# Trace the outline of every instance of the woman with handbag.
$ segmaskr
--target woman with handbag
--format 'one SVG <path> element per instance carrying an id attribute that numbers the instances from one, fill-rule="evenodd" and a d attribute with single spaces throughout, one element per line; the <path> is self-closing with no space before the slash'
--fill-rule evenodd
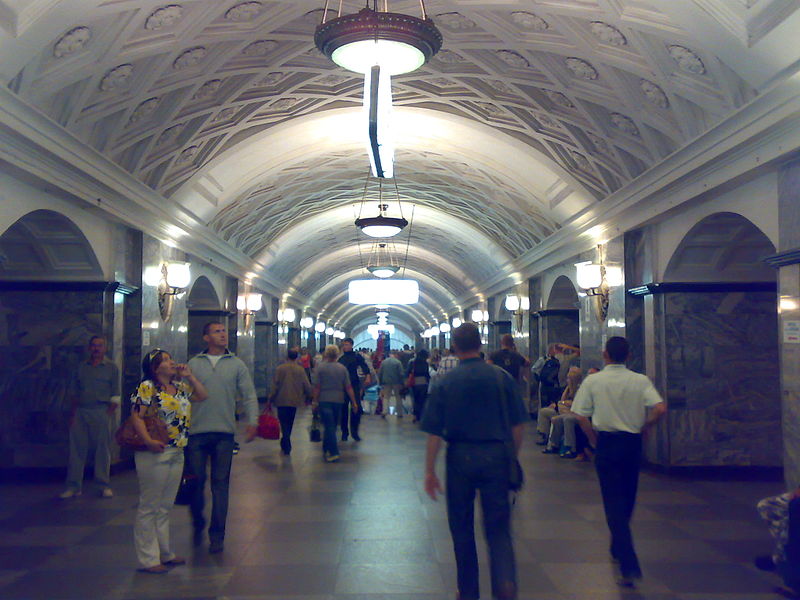
<path id="1" fill-rule="evenodd" d="M 143 378 L 132 398 L 132 424 L 146 449 L 135 451 L 135 462 L 140 491 L 139 503 L 134 528 L 134 541 L 141 572 L 161 575 L 169 571 L 168 567 L 185 564 L 185 559 L 175 555 L 170 546 L 169 512 L 173 505 L 181 481 L 184 458 L 183 449 L 186 445 L 191 415 L 191 403 L 207 399 L 206 389 L 185 364 L 176 364 L 168 353 L 156 348 L 143 359 Z M 161 421 L 161 427 L 154 427 L 147 421 Z M 163 439 L 155 439 L 152 434 L 160 431 Z"/>
<path id="2" fill-rule="evenodd" d="M 413 396 L 413 423 L 419 422 L 422 418 L 430 380 L 430 373 L 428 361 L 429 354 L 427 350 L 423 348 L 417 351 L 414 360 L 410 361 L 407 372 L 407 386 L 412 390 Z"/>

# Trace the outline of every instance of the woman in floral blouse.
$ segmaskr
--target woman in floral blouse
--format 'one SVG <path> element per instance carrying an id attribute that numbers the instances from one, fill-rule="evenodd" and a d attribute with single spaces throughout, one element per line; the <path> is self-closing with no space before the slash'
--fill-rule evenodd
<path id="1" fill-rule="evenodd" d="M 176 364 L 168 353 L 156 348 L 143 359 L 143 378 L 132 398 L 132 417 L 135 429 L 148 449 L 135 452 L 135 461 L 140 490 L 139 504 L 134 527 L 134 540 L 141 571 L 154 574 L 167 573 L 168 567 L 185 564 L 185 559 L 175 555 L 170 548 L 169 529 L 169 512 L 174 502 L 182 475 L 184 458 L 183 448 L 186 444 L 191 417 L 191 403 L 207 399 L 206 389 L 185 364 Z M 145 416 L 156 416 L 166 423 L 169 439 L 167 443 L 152 439 L 148 433 L 143 420 Z"/>

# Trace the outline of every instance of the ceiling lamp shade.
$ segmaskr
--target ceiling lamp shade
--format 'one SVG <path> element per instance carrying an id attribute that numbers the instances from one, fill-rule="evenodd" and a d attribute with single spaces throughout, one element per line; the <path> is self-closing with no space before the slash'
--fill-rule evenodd
<path id="1" fill-rule="evenodd" d="M 317 321 L 316 325 L 314 327 L 315 332 L 320 333 L 324 333 L 326 329 L 326 323 L 323 321 Z"/>
<path id="2" fill-rule="evenodd" d="M 343 68 L 354 72 L 365 73 L 376 64 L 393 76 L 414 71 L 423 65 L 441 49 L 442 35 L 430 19 L 426 18 L 422 1 L 422 18 L 403 14 L 378 11 L 367 7 L 354 14 L 341 15 L 341 3 L 337 17 L 327 20 L 328 4 L 326 0 L 323 21 L 315 30 L 315 43 L 318 49 L 335 63 Z"/>
<path id="3" fill-rule="evenodd" d="M 368 271 L 377 277 L 383 279 L 391 277 L 396 274 L 400 267 L 391 265 L 386 266 L 372 266 L 368 267 Z"/>
<path id="4" fill-rule="evenodd" d="M 360 217 L 356 219 L 355 224 L 363 233 L 371 237 L 378 238 L 387 238 L 395 236 L 408 225 L 408 221 L 403 217 L 388 217 L 384 213 L 388 205 L 383 204 L 379 206 L 379 215 L 374 217 Z"/>
<path id="5" fill-rule="evenodd" d="M 353 280 L 348 283 L 349 303 L 360 305 L 373 305 L 378 304 L 385 305 L 408 304 L 416 304 L 419 300 L 419 286 L 417 281 L 400 279 L 369 279 L 365 280 Z"/>

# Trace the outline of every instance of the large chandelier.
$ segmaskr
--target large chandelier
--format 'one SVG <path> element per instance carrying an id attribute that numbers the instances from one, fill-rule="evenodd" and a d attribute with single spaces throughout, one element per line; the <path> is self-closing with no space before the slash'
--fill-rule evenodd
<path id="1" fill-rule="evenodd" d="M 345 69 L 364 74 L 376 66 L 390 76 L 411 72 L 422 66 L 439 51 L 442 45 L 442 35 L 426 14 L 424 1 L 420 0 L 421 18 L 388 11 L 388 0 L 373 0 L 371 9 L 369 0 L 364 9 L 354 14 L 342 15 L 342 1 L 340 0 L 336 18 L 328 19 L 330 1 L 326 0 L 322 22 L 315 30 L 315 42 L 318 49 L 335 63 Z"/>
<path id="2" fill-rule="evenodd" d="M 372 9 L 368 0 L 364 9 L 354 14 L 342 15 L 342 0 L 340 0 L 337 16 L 328 20 L 329 0 L 326 0 L 322 23 L 316 28 L 315 41 L 317 48 L 335 63 L 348 70 L 364 74 L 364 88 L 363 99 L 367 148 L 373 176 L 380 178 L 394 178 L 394 143 L 391 120 L 392 108 L 391 76 L 411 72 L 422 66 L 441 49 L 442 35 L 426 15 L 424 2 L 420 0 L 421 18 L 388 11 L 388 0 L 374 0 Z"/>

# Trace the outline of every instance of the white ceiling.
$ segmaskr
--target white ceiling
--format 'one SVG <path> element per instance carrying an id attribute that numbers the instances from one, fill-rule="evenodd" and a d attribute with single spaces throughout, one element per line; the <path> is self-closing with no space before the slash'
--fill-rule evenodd
<path id="1" fill-rule="evenodd" d="M 514 270 L 514 259 L 759 94 L 800 58 L 798 1 L 790 0 L 430 0 L 425 4 L 444 35 L 444 50 L 419 72 L 396 78 L 394 92 L 399 127 L 397 181 L 404 206 L 416 205 L 410 252 L 410 270 L 434 278 L 421 314 L 455 310 L 453 299 L 468 290 L 476 294 L 498 272 Z M 0 0 L 0 74 L 12 90 L 155 190 L 180 202 L 275 278 L 333 313 L 344 311 L 341 289 L 326 284 L 360 268 L 354 248 L 353 205 L 360 201 L 368 162 L 353 124 L 361 99 L 361 79 L 332 65 L 313 47 L 313 31 L 320 18 L 321 0 L 212 1 L 208 0 Z M 390 1 L 391 9 L 417 15 L 419 2 Z M 344 4 L 349 11 L 364 6 L 361 0 Z"/>

